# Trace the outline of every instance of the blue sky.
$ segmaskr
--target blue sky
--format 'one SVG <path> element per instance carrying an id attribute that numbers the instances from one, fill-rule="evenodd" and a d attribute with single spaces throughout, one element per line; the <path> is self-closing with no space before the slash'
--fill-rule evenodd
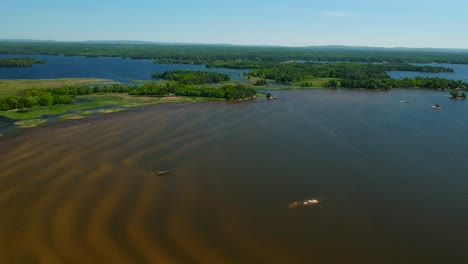
<path id="1" fill-rule="evenodd" d="M 58 0 L 6 0 L 1 3 L 0 30 L 0 39 L 42 39 L 65 40 L 140 40 L 165 42 L 214 43 L 299 46 L 322 45 L 348 45 L 394 47 L 417 47 L 468 48 L 468 0 L 424 1 L 398 0 L 387 1 L 355 0 L 350 1 L 338 0 L 315 1 L 311 0 L 268 1 L 258 0 L 219 1 L 209 0 L 172 0 L 168 1 L 152 0 L 135 0 L 131 1 L 113 0 L 82 0 L 78 1 Z"/>

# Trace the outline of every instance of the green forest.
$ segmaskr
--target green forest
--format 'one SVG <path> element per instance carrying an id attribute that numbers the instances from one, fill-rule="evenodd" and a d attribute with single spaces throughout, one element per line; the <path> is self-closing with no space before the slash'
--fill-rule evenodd
<path id="1" fill-rule="evenodd" d="M 161 78 L 172 81 L 176 81 L 182 84 L 199 84 L 214 83 L 218 83 L 224 81 L 228 81 L 231 79 L 229 75 L 213 72 L 204 71 L 186 70 L 178 70 L 174 71 L 167 71 L 163 73 L 155 73 L 150 76 L 153 78 Z"/>
<path id="2" fill-rule="evenodd" d="M 278 82 L 298 82 L 314 78 L 333 78 L 356 79 L 383 78 L 390 78 L 386 71 L 410 71 L 432 73 L 449 72 L 453 72 L 453 69 L 449 68 L 429 66 L 420 66 L 408 64 L 380 64 L 358 63 L 299 63 L 283 63 L 270 67 L 253 70 L 247 75 L 255 77 L 274 80 Z"/>
<path id="3" fill-rule="evenodd" d="M 36 54 L 51 55 L 103 57 L 117 57 L 137 59 L 152 59 L 160 63 L 178 63 L 203 64 L 212 67 L 224 67 L 241 69 L 246 68 L 256 68 L 263 67 L 265 63 L 272 63 L 292 61 L 318 61 L 337 62 L 400 63 L 430 63 L 434 62 L 443 63 L 468 64 L 468 52 L 424 49 L 398 49 L 376 48 L 342 47 L 278 47 L 256 46 L 210 45 L 181 45 L 159 44 L 107 44 L 89 43 L 55 42 L 36 43 L 28 42 L 0 42 L 0 54 Z"/>
<path id="4" fill-rule="evenodd" d="M 354 88 L 377 89 L 386 90 L 394 88 L 420 88 L 443 89 L 466 88 L 468 84 L 462 81 L 458 81 L 442 78 L 428 78 L 418 77 L 414 78 L 394 79 L 389 76 L 387 71 L 410 71 L 428 73 L 454 72 L 451 68 L 405 64 L 380 64 L 358 63 L 282 63 L 272 67 L 253 70 L 248 75 L 254 77 L 273 80 L 287 83 L 296 82 L 302 87 L 308 87 L 309 81 L 315 78 L 331 78 L 322 85 L 328 88 L 333 87 Z"/>
<path id="5" fill-rule="evenodd" d="M 240 100 L 254 98 L 256 95 L 256 90 L 239 84 L 237 85 L 226 85 L 222 87 L 218 88 L 214 88 L 210 87 L 178 84 L 173 84 L 159 85 L 155 83 L 148 83 L 141 87 L 138 87 L 129 92 L 129 94 L 134 95 L 149 95 L 164 96 L 168 95 L 187 96 L 196 97 L 219 98 L 223 98 L 227 100 Z"/>
<path id="6" fill-rule="evenodd" d="M 0 61 L 0 67 L 30 67 L 34 64 L 44 64 L 48 62 L 45 60 L 40 59 L 24 58 L 1 58 Z"/>
<path id="7" fill-rule="evenodd" d="M 394 88 L 418 88 L 441 89 L 455 89 L 457 88 L 464 89 L 468 87 L 468 83 L 462 81 L 458 81 L 442 78 L 417 77 L 415 78 L 405 78 L 401 79 L 383 78 L 354 79 L 347 79 L 331 80 L 325 83 L 323 87 L 336 88 L 334 87 L 353 88 L 360 88 L 371 89 L 386 90 Z"/>

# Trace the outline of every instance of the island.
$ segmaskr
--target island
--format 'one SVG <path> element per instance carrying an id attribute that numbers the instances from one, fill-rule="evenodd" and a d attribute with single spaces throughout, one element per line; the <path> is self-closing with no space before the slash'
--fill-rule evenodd
<path id="1" fill-rule="evenodd" d="M 450 93 L 450 97 L 456 99 L 462 99 L 462 100 L 466 99 L 466 94 L 465 92 L 461 92 L 458 90 L 452 90 Z"/>
<path id="2" fill-rule="evenodd" d="M 163 73 L 155 73 L 150 76 L 153 78 L 161 78 L 167 80 L 174 81 L 178 82 L 182 84 L 199 84 L 214 83 L 218 83 L 231 80 L 230 76 L 228 74 L 224 74 L 215 72 L 204 71 L 186 70 L 177 70 L 175 71 L 166 71 Z"/>
<path id="3" fill-rule="evenodd" d="M 288 83 L 296 87 L 307 88 L 305 87 L 346 88 L 360 88 L 378 90 L 388 90 L 394 88 L 421 88 L 450 89 L 468 86 L 468 83 L 442 78 L 427 78 L 421 77 L 397 79 L 391 78 L 388 71 L 404 71 L 440 73 L 443 72 L 453 72 L 454 69 L 437 66 L 418 66 L 407 64 L 377 64 L 346 62 L 321 63 L 313 62 L 300 63 L 296 62 L 290 63 L 282 63 L 253 70 L 246 75 L 252 78 L 259 78 L 265 80 L 269 80 L 281 83 Z"/>
<path id="4" fill-rule="evenodd" d="M 43 64 L 47 63 L 47 61 L 42 59 L 24 58 L 1 58 L 0 61 L 0 67 L 32 67 L 33 64 Z"/>

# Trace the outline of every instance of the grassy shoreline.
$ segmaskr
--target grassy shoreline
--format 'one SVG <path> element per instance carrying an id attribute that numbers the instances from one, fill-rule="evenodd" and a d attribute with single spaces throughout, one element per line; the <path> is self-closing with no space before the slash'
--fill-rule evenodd
<path id="1" fill-rule="evenodd" d="M 88 110 L 103 107 L 112 107 L 112 109 L 122 109 L 147 105 L 176 102 L 197 102 L 212 101 L 217 99 L 198 97 L 180 97 L 176 96 L 160 97 L 138 96 L 132 96 L 125 94 L 106 94 L 98 95 L 95 94 L 91 95 L 78 96 L 77 99 L 81 99 L 85 101 L 84 103 L 80 103 L 69 105 L 40 106 L 27 109 L 27 112 L 19 112 L 14 110 L 6 111 L 0 111 L 0 116 L 1 116 L 16 120 L 24 120 L 37 118 L 50 115 L 55 115 L 74 114 L 68 112 L 73 111 L 79 113 L 85 112 L 86 114 L 90 114 Z"/>
<path id="2" fill-rule="evenodd" d="M 0 111 L 0 116 L 8 118 L 17 121 L 16 125 L 22 127 L 33 127 L 48 121 L 42 118 L 49 116 L 56 116 L 59 121 L 84 119 L 86 115 L 101 114 L 107 114 L 122 111 L 129 108 L 164 103 L 179 103 L 183 102 L 190 103 L 212 101 L 224 101 L 224 98 L 212 98 L 185 96 L 177 96 L 173 95 L 165 96 L 143 95 L 131 95 L 127 93 L 94 93 L 73 97 L 77 100 L 75 104 L 60 104 L 45 106 L 38 106 L 27 108 L 4 111 Z M 79 78 L 77 79 L 52 79 L 30 80 L 0 80 L 0 97 L 14 95 L 22 90 L 34 88 L 44 88 L 64 87 L 67 85 L 94 85 L 113 84 L 118 83 L 108 79 Z M 207 84 L 206 86 L 213 88 L 218 88 L 230 84 L 239 84 L 242 82 L 231 81 L 227 81 L 217 84 Z M 133 81 L 136 83 L 150 83 L 164 84 L 169 81 Z M 246 86 L 252 86 L 252 88 L 267 89 L 271 87 L 258 87 L 248 82 Z M 265 95 L 257 92 L 256 97 L 264 97 Z"/>
<path id="3" fill-rule="evenodd" d="M 61 115 L 60 120 L 80 119 L 87 115 L 114 112 L 128 108 L 154 104 L 173 102 L 202 102 L 204 101 L 217 100 L 212 98 L 171 96 L 164 97 L 148 96 L 133 96 L 126 93 L 106 93 L 102 94 L 95 94 L 76 96 L 77 104 L 70 104 L 43 106 L 38 106 L 25 109 L 4 111 L 0 111 L 0 116 L 15 120 L 23 121 L 34 120 L 46 116 Z M 87 78 L 62 78 L 60 79 L 33 79 L 29 80 L 23 79 L 0 80 L 0 97 L 13 96 L 22 90 L 36 88 L 41 89 L 61 87 L 74 85 L 78 86 L 89 85 L 98 85 L 119 84 L 111 79 Z M 94 109 L 107 108 L 112 108 L 112 111 L 109 109 L 100 111 L 89 111 Z"/>

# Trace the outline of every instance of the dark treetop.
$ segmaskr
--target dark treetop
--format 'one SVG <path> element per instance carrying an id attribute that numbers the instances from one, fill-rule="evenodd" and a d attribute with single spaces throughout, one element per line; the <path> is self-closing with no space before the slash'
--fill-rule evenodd
<path id="1" fill-rule="evenodd" d="M 30 67 L 34 64 L 37 63 L 39 63 L 43 64 L 48 62 L 45 60 L 40 59 L 24 58 L 3 58 L 5 59 L 0 59 L 0 67 Z"/>
<path id="2" fill-rule="evenodd" d="M 32 54 L 78 56 L 89 56 L 93 57 L 100 56 L 126 57 L 138 59 L 154 59 L 161 63 L 182 63 L 203 64 L 215 67 L 244 68 L 257 68 L 265 63 L 291 61 L 295 60 L 306 61 L 388 62 L 393 63 L 432 63 L 430 62 L 468 64 L 468 52 L 415 49 L 395 49 L 373 48 L 341 47 L 280 47 L 209 45 L 180 45 L 158 44 L 107 44 L 60 42 L 34 43 L 13 42 L 0 42 L 0 54 Z"/>
<path id="3" fill-rule="evenodd" d="M 197 84 L 214 83 L 218 83 L 222 81 L 228 81 L 231 79 L 229 75 L 213 72 L 204 71 L 184 70 L 178 70 L 174 71 L 167 71 L 163 73 L 156 73 L 152 74 L 152 78 L 162 78 L 167 80 L 176 81 L 182 84 Z"/>

